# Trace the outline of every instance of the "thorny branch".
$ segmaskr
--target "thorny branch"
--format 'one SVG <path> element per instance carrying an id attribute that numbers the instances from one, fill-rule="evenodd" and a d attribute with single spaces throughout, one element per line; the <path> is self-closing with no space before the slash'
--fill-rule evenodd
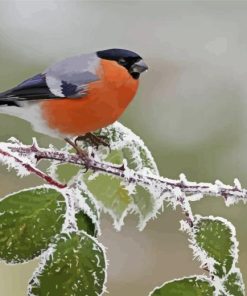
<path id="1" fill-rule="evenodd" d="M 195 219 L 191 209 L 190 203 L 195 195 L 199 194 L 203 197 L 205 195 L 223 197 L 227 200 L 232 199 L 236 202 L 240 200 L 247 201 L 247 189 L 242 188 L 240 183 L 236 178 L 234 181 L 234 186 L 227 185 L 217 180 L 215 184 L 209 183 L 198 183 L 188 181 L 182 173 L 179 180 L 174 180 L 149 173 L 137 172 L 128 168 L 125 164 L 121 165 L 116 165 L 106 162 L 96 160 L 93 155 L 81 154 L 77 150 L 77 154 L 51 149 L 40 148 L 35 141 L 31 146 L 28 146 L 20 144 L 0 143 L 0 154 L 4 157 L 10 157 L 23 166 L 28 171 L 35 174 L 43 179 L 50 184 L 66 190 L 69 186 L 60 183 L 36 168 L 37 162 L 43 159 L 53 160 L 62 163 L 69 163 L 85 167 L 95 172 L 99 172 L 119 177 L 123 179 L 127 183 L 133 183 L 152 188 L 155 192 L 154 196 L 157 198 L 161 197 L 164 193 L 169 192 L 173 198 L 172 202 L 174 206 L 179 205 L 181 208 L 188 226 L 193 231 Z M 74 215 L 70 216 L 73 211 L 74 204 L 68 190 L 66 200 L 67 204 L 68 218 L 63 227 L 68 231 L 73 231 L 77 229 L 77 224 Z M 210 272 L 209 266 L 205 263 L 202 267 L 204 271 Z M 31 161 L 25 162 L 26 157 Z"/>
<path id="2" fill-rule="evenodd" d="M 71 190 L 75 184 L 62 184 L 43 172 L 36 168 L 37 162 L 43 159 L 64 163 L 69 163 L 81 166 L 92 171 L 111 175 L 119 177 L 123 179 L 125 183 L 129 184 L 134 183 L 151 189 L 150 191 L 154 193 L 154 198 L 157 198 L 157 204 L 161 200 L 163 201 L 162 197 L 168 192 L 169 200 L 175 208 L 179 204 L 186 218 L 183 224 L 191 239 L 193 239 L 196 228 L 197 217 L 193 215 L 189 201 L 198 200 L 198 194 L 201 198 L 205 195 L 223 197 L 228 203 L 233 202 L 237 202 L 240 200 L 247 201 L 247 189 L 241 188 L 240 182 L 235 178 L 233 186 L 227 185 L 219 181 L 213 183 L 198 183 L 188 181 L 182 173 L 179 180 L 175 180 L 142 171 L 137 172 L 128 168 L 126 164 L 120 165 L 115 165 L 111 163 L 97 160 L 94 156 L 83 153 L 68 140 L 67 142 L 71 144 L 76 150 L 77 154 L 56 150 L 52 148 L 46 149 L 40 148 L 35 141 L 31 146 L 23 145 L 19 143 L 0 143 L 0 158 L 4 163 L 7 158 L 21 166 L 30 173 L 33 173 L 40 177 L 50 184 L 64 189 L 66 196 L 67 213 L 65 222 L 63 226 L 63 231 L 72 232 L 78 230 L 77 225 L 74 208 L 75 207 L 74 192 Z M 200 260 L 204 263 L 201 267 L 205 271 L 207 271 L 213 283 L 214 277 L 210 260 L 204 262 L 206 258 L 202 257 Z M 199 248 L 195 242 L 191 243 L 194 254 L 198 255 L 195 250 Z M 220 288 L 224 295 L 226 294 L 222 280 Z M 10 162 L 6 161 L 7 165 Z"/>
<path id="3" fill-rule="evenodd" d="M 34 173 L 51 184 L 61 188 L 67 186 L 58 182 L 29 164 L 22 162 L 21 158 L 22 156 L 35 157 L 37 161 L 44 159 L 54 160 L 63 163 L 69 163 L 85 167 L 95 172 L 100 172 L 122 178 L 126 183 L 134 183 L 145 186 L 154 188 L 158 196 L 162 196 L 163 193 L 168 192 L 174 193 L 176 190 L 188 198 L 197 194 L 211 196 L 223 197 L 226 199 L 233 198 L 236 200 L 242 199 L 240 200 L 247 201 L 247 189 L 241 188 L 240 182 L 235 178 L 233 186 L 227 185 L 217 180 L 214 184 L 210 183 L 197 183 L 188 181 L 182 173 L 179 180 L 175 180 L 151 174 L 136 172 L 128 168 L 124 165 L 115 165 L 107 162 L 95 160 L 93 156 L 89 156 L 85 159 L 79 155 L 57 150 L 40 148 L 35 142 L 33 145 L 29 146 L 19 144 L 1 143 L 1 147 L 6 147 L 7 152 L 0 148 L 0 155 L 11 157 L 16 161 L 23 165 L 27 170 Z"/>
<path id="4" fill-rule="evenodd" d="M 65 185 L 64 185 L 55 180 L 48 175 L 28 163 L 26 163 L 19 158 L 13 155 L 8 152 L 1 149 L 0 150 L 0 154 L 5 157 L 11 158 L 17 163 L 24 167 L 28 172 L 36 174 L 38 176 L 43 179 L 50 184 L 58 187 L 59 188 L 63 188 L 67 186 Z"/>

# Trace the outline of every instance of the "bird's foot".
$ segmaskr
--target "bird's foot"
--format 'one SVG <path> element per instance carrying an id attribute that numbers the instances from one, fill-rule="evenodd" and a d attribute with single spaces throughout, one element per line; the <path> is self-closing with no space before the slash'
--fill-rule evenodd
<path id="1" fill-rule="evenodd" d="M 74 140 L 74 142 L 68 138 L 66 137 L 64 140 L 69 144 L 75 149 L 77 153 L 83 161 L 85 170 L 85 172 L 87 172 L 89 168 L 89 165 L 90 159 L 88 155 L 87 151 L 86 151 L 78 146 L 76 142 Z"/>
<path id="2" fill-rule="evenodd" d="M 98 149 L 100 145 L 107 147 L 110 149 L 109 138 L 108 140 L 107 136 L 101 135 L 97 135 L 93 133 L 86 133 L 85 135 L 79 136 L 75 139 L 75 143 L 77 146 L 77 142 L 80 141 L 84 141 L 95 148 Z"/>

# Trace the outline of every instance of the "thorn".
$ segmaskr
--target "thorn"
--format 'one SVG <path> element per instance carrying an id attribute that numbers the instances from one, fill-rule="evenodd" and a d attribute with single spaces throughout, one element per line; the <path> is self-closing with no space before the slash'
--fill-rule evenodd
<path id="1" fill-rule="evenodd" d="M 39 155 L 35 154 L 36 164 L 41 160 L 41 157 Z"/>
<path id="2" fill-rule="evenodd" d="M 225 201 L 227 201 L 228 197 L 226 193 L 224 192 L 222 192 L 222 195 Z"/>
<path id="3" fill-rule="evenodd" d="M 120 169 L 118 170 L 124 171 L 125 169 L 125 165 L 123 164 L 118 167 Z"/>
<path id="4" fill-rule="evenodd" d="M 234 182 L 234 187 L 239 190 L 242 190 L 242 187 L 240 182 L 237 177 L 236 179 L 235 177 Z"/>
<path id="5" fill-rule="evenodd" d="M 123 160 L 122 166 L 121 164 L 119 167 L 120 170 L 125 171 L 127 168 L 127 161 L 128 160 L 124 159 Z"/>
<path id="6" fill-rule="evenodd" d="M 187 179 L 184 173 L 181 173 L 179 176 L 181 184 L 181 185 L 185 185 L 187 183 Z"/>
<path id="7" fill-rule="evenodd" d="M 39 146 L 38 145 L 37 141 L 35 137 L 32 138 L 32 143 L 31 148 L 35 148 L 33 149 L 37 150 Z"/>
<path id="8" fill-rule="evenodd" d="M 219 181 L 221 180 L 216 180 L 215 183 L 216 186 L 221 187 L 224 185 L 223 182 Z"/>
<path id="9" fill-rule="evenodd" d="M 205 263 L 202 267 L 202 269 L 208 272 L 209 272 L 209 269 L 207 264 Z"/>
<path id="10" fill-rule="evenodd" d="M 192 219 L 187 217 L 187 214 L 185 214 L 186 216 L 186 220 L 190 227 L 192 228 L 194 225 L 193 221 L 192 220 Z"/>

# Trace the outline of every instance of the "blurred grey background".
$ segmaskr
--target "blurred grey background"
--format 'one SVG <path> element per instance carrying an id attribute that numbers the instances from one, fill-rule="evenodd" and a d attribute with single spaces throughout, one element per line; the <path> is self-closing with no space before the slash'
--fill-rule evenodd
<path id="1" fill-rule="evenodd" d="M 4 90 L 41 71 L 51 63 L 65 57 L 80 53 L 115 47 L 122 47 L 136 51 L 142 55 L 150 67 L 150 71 L 142 76 L 139 93 L 120 121 L 129 127 L 143 139 L 155 157 L 161 174 L 167 177 L 176 178 L 183 171 L 189 180 L 214 182 L 215 178 L 231 184 L 234 178 L 238 176 L 243 186 L 247 186 L 247 125 L 246 121 L 247 109 L 247 36 L 246 32 L 247 20 L 247 2 L 227 1 L 190 2 L 186 1 L 159 2 L 153 1 L 122 2 L 118 1 L 49 1 L 0 1 L 0 90 Z M 181 214 L 179 209 L 175 212 L 168 208 L 156 220 L 150 221 L 145 230 L 140 232 L 136 229 L 137 219 L 131 216 L 126 219 L 126 224 L 121 232 L 116 232 L 109 217 L 104 216 L 101 241 L 106 245 L 109 261 L 108 290 L 110 295 L 147 295 L 153 287 L 171 279 L 201 273 L 198 262 L 192 260 L 192 252 L 188 247 L 187 236 L 179 231 Z M 194 213 L 218 215 L 227 218 L 236 226 L 238 238 L 240 242 L 240 267 L 247 285 L 247 268 L 246 207 L 242 204 L 226 208 L 221 199 L 209 198 L 193 204 Z M 1 295 L 10 296 L 25 296 L 27 282 L 38 261 L 26 264 L 13 266 L 0 265 L 0 283 Z M 32 136 L 37 136 L 41 145 L 57 144 L 58 141 L 33 132 L 29 124 L 24 121 L 5 115 L 0 115 L 0 140 L 5 140 L 12 135 L 30 144 Z M 8 173 L 5 168 L 1 168 L 0 173 L 1 182 L 0 191 L 1 196 L 26 186 L 32 186 L 41 182 L 35 177 L 30 177 L 20 180 L 12 173 Z"/>

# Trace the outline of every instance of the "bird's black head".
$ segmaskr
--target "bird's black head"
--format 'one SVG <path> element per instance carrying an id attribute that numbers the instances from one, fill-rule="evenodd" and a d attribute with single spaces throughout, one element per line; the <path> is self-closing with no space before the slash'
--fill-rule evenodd
<path id="1" fill-rule="evenodd" d="M 128 50 L 123 49 L 119 49 L 113 48 L 115 49 L 111 49 L 99 51 L 96 52 L 97 56 L 103 59 L 116 61 L 117 63 L 127 69 L 130 74 L 134 79 L 138 79 L 141 73 L 147 70 L 148 68 L 141 57 L 136 53 Z"/>

